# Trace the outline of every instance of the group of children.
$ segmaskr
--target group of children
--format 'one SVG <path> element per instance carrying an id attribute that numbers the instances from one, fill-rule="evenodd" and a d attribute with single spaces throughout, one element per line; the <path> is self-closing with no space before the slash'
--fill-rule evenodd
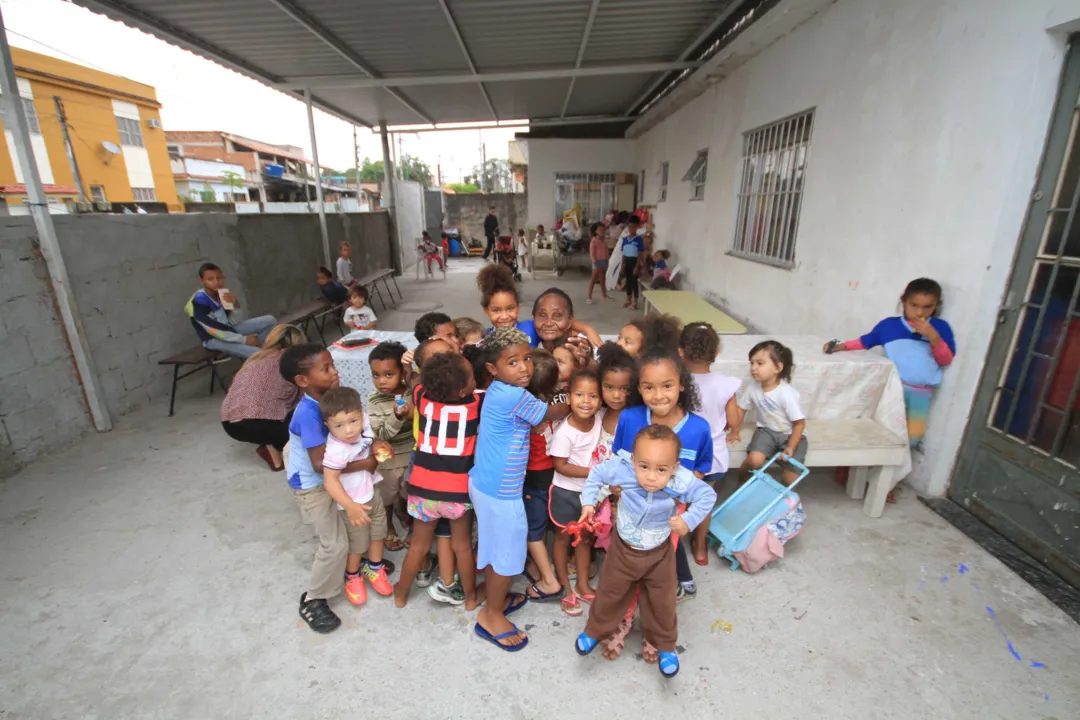
<path id="1" fill-rule="evenodd" d="M 508 617 L 530 603 L 557 603 L 568 616 L 590 615 L 574 646 L 584 656 L 601 644 L 605 658 L 616 659 L 638 610 L 643 628 L 643 657 L 670 678 L 678 672 L 676 603 L 697 595 L 686 544 L 698 565 L 708 565 L 705 521 L 717 500 L 714 486 L 728 470 L 728 443 L 737 441 L 746 412 L 754 410 L 757 423 L 740 474 L 743 479 L 777 453 L 803 462 L 809 445 L 798 393 L 789 383 L 795 366 L 791 350 L 772 339 L 756 344 L 749 354 L 750 382 L 710 372 L 721 345 L 713 327 L 657 315 L 631 321 L 614 341 L 583 355 L 577 322 L 564 339 L 544 344 L 533 321 L 520 321 L 513 281 L 499 293 L 485 290 L 483 306 L 494 327 L 488 330 L 474 320 L 429 313 L 416 322 L 416 351 L 388 341 L 372 349 L 370 361 L 375 390 L 365 405 L 355 390 L 340 388 L 330 353 L 316 344 L 289 348 L 281 358 L 281 374 L 306 392 L 291 420 L 288 477 L 303 517 L 320 539 L 309 583 L 300 600 L 300 615 L 316 633 L 333 631 L 341 621 L 326 602 L 343 589 L 354 606 L 366 602 L 365 583 L 405 608 L 413 583 L 427 588 L 432 599 L 479 610 L 473 632 L 504 651 L 519 652 L 530 640 Z M 933 316 L 942 291 L 933 281 L 919 280 L 905 290 L 903 317 L 886 320 L 859 341 L 829 343 L 826 352 L 884 346 L 913 392 L 936 385 L 956 348 L 947 324 Z M 395 517 L 407 535 L 408 548 L 396 586 L 388 581 L 395 568 L 383 553 L 399 546 Z M 524 573 L 531 581 L 525 593 L 510 592 L 512 579 Z M 607 553 L 594 586 L 591 569 L 600 552 Z M 565 293 L 550 291 L 543 295 L 568 304 Z M 796 475 L 782 462 L 787 484 Z"/>
<path id="2" fill-rule="evenodd" d="M 371 330 L 376 328 L 377 317 L 370 305 L 370 295 L 368 290 L 353 277 L 351 259 L 351 244 L 344 240 L 339 247 L 339 257 L 336 263 L 336 275 L 323 265 L 318 268 L 316 280 L 320 290 L 322 300 L 335 307 L 349 302 L 342 315 L 342 323 L 350 330 Z"/>

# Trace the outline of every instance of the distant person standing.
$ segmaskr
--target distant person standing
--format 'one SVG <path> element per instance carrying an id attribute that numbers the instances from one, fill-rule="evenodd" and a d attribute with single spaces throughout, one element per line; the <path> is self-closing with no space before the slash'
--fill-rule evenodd
<path id="1" fill-rule="evenodd" d="M 499 223 L 496 214 L 496 210 L 495 206 L 489 206 L 489 213 L 484 222 L 484 230 L 487 242 L 483 256 L 486 261 L 494 248 L 499 229 Z"/>

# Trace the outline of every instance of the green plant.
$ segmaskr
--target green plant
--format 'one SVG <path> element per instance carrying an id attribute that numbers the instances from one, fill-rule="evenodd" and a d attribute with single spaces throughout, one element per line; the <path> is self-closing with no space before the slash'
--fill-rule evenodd
<path id="1" fill-rule="evenodd" d="M 446 187 L 452 190 L 456 193 L 461 194 L 476 193 L 480 192 L 480 188 L 474 184 L 468 183 L 449 183 Z"/>

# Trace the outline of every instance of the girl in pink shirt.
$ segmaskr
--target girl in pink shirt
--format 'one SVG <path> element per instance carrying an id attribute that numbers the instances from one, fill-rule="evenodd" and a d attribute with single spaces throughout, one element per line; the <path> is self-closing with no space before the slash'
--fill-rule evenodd
<path id="1" fill-rule="evenodd" d="M 593 224 L 591 229 L 592 235 L 589 248 L 592 273 L 587 293 L 587 303 L 593 304 L 592 294 L 594 286 L 599 283 L 604 300 L 612 300 L 607 293 L 606 282 L 606 276 L 608 257 L 608 249 L 604 238 L 605 226 L 598 222 Z"/>

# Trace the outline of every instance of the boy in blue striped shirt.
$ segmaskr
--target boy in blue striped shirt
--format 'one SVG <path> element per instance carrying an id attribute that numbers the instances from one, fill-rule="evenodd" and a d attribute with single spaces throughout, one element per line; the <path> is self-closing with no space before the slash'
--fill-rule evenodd
<path id="1" fill-rule="evenodd" d="M 527 523 L 522 496 L 522 490 L 529 451 L 529 433 L 534 425 L 567 417 L 567 404 L 549 406 L 526 391 L 533 374 L 532 350 L 527 336 L 515 327 L 494 329 L 480 344 L 481 351 L 496 359 L 485 364 L 494 379 L 487 390 L 481 412 L 474 467 L 470 470 L 469 493 L 477 519 L 478 541 L 477 569 L 485 569 L 486 604 L 478 615 L 474 630 L 477 635 L 506 651 L 517 651 L 527 646 L 528 638 L 505 616 L 525 606 L 528 597 L 520 593 L 507 594 L 513 577 L 523 572 L 527 551 Z"/>

